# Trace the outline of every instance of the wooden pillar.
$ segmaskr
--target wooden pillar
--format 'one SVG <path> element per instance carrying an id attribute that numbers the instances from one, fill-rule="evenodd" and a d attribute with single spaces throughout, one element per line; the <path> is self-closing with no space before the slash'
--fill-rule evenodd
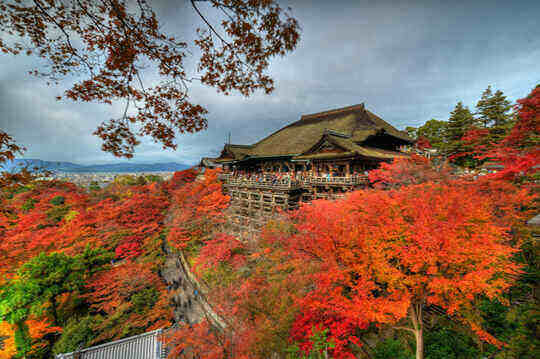
<path id="1" fill-rule="evenodd" d="M 345 177 L 349 177 L 350 175 L 350 162 L 347 162 L 345 166 L 346 166 L 346 172 Z"/>

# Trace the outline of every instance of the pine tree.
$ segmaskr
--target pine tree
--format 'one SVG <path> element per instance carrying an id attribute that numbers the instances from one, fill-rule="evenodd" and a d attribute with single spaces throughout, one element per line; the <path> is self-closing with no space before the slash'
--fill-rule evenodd
<path id="1" fill-rule="evenodd" d="M 470 110 L 459 101 L 451 113 L 444 132 L 444 153 L 455 163 L 462 166 L 471 166 L 471 160 L 470 156 L 463 156 L 463 154 L 469 152 L 469 148 L 465 144 L 462 139 L 463 135 L 473 126 L 474 126 L 475 120 Z"/>
<path id="2" fill-rule="evenodd" d="M 453 111 L 450 113 L 450 117 L 446 126 L 445 136 L 446 140 L 450 143 L 460 141 L 463 135 L 475 122 L 473 115 L 466 105 L 465 107 L 461 101 L 456 104 L 456 105 Z"/>
<path id="3" fill-rule="evenodd" d="M 476 105 L 477 110 L 476 115 L 478 116 L 478 120 L 481 125 L 486 128 L 491 127 L 498 127 L 506 125 L 512 120 L 512 115 L 510 111 L 512 107 L 511 102 L 507 100 L 502 91 L 498 90 L 493 94 L 490 86 L 483 92 L 483 93 L 481 98 Z"/>
<path id="4" fill-rule="evenodd" d="M 476 113 L 478 122 L 483 128 L 489 128 L 489 140 L 495 143 L 500 141 L 508 132 L 511 128 L 514 122 L 513 114 L 511 112 L 512 107 L 511 102 L 507 100 L 502 91 L 498 89 L 494 94 L 492 91 L 490 86 L 483 92 L 483 93 L 481 98 L 476 105 L 477 111 Z"/>

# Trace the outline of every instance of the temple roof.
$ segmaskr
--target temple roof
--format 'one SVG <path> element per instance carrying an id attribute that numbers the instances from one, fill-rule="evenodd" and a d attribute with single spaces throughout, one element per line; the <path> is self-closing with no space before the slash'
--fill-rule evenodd
<path id="1" fill-rule="evenodd" d="M 400 131 L 376 115 L 365 109 L 364 104 L 360 104 L 343 108 L 302 116 L 300 120 L 286 126 L 252 145 L 237 145 L 229 144 L 225 146 L 221 159 L 241 160 L 247 157 L 257 157 L 296 156 L 304 154 L 320 141 L 325 133 L 332 132 L 343 134 L 347 139 L 347 145 L 352 152 L 362 153 L 369 150 L 355 144 L 367 140 L 370 136 L 379 135 L 384 135 L 392 137 L 398 142 L 405 144 L 412 143 L 412 139 L 408 137 L 406 133 Z"/>
<path id="2" fill-rule="evenodd" d="M 308 150 L 302 155 L 293 157 L 293 160 L 320 159 L 329 159 L 343 157 L 359 157 L 385 159 L 393 159 L 397 157 L 406 157 L 407 155 L 403 153 L 371 147 L 359 145 L 353 141 L 352 137 L 347 136 L 339 133 L 332 133 L 331 131 L 327 131 L 317 143 L 312 148 Z M 316 150 L 324 142 L 330 143 L 344 151 L 342 152 L 331 152 L 321 153 Z"/>

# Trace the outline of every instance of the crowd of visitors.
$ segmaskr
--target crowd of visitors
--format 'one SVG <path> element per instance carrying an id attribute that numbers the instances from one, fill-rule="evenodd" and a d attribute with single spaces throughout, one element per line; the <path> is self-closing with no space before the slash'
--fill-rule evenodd
<path id="1" fill-rule="evenodd" d="M 267 172 L 240 170 L 234 170 L 224 173 L 236 181 L 255 182 L 262 184 L 275 185 L 292 185 L 307 182 L 319 181 L 322 179 L 329 182 L 333 179 L 340 180 L 346 178 L 350 180 L 363 179 L 367 176 L 367 171 L 362 173 L 358 172 L 355 172 L 346 176 L 337 172 L 326 172 L 316 173 L 312 171 L 271 172 Z"/>

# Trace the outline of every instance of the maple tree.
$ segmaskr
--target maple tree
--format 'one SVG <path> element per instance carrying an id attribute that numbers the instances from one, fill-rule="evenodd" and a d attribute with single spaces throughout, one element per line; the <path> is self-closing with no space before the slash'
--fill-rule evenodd
<path id="1" fill-rule="evenodd" d="M 0 164 L 9 160 L 13 160 L 17 154 L 23 154 L 24 148 L 16 144 L 13 138 L 4 131 L 0 130 Z"/>
<path id="2" fill-rule="evenodd" d="M 167 238 L 168 243 L 174 248 L 181 250 L 186 250 L 188 246 L 193 247 L 198 247 L 216 233 L 216 225 L 224 223 L 223 210 L 227 208 L 230 198 L 222 193 L 222 186 L 217 177 L 220 171 L 207 169 L 204 174 L 204 180 L 198 181 L 193 181 L 197 173 L 191 170 L 176 173 L 169 185 L 171 194 L 173 197 L 173 208 L 171 208 L 171 217 L 168 224 L 169 232 Z"/>
<path id="3" fill-rule="evenodd" d="M 148 263 L 140 262 L 128 262 L 117 266 L 108 271 L 100 273 L 87 282 L 88 294 L 86 295 L 92 309 L 104 314 L 104 318 L 96 328 L 101 334 L 95 340 L 100 341 L 123 337 L 132 333 L 139 333 L 143 331 L 157 329 L 171 325 L 170 316 L 169 298 L 163 281 L 156 272 L 152 270 Z M 118 323 L 118 318 L 123 318 L 124 323 Z"/>
<path id="4" fill-rule="evenodd" d="M 481 328 L 474 310 L 474 302 L 481 296 L 504 300 L 503 294 L 513 283 L 520 267 L 511 259 L 517 251 L 509 234 L 509 226 L 527 217 L 520 208 L 531 200 L 525 190 L 521 190 L 508 183 L 487 181 L 480 183 L 461 180 L 444 183 L 425 182 L 387 191 L 358 191 L 341 202 L 316 201 L 301 208 L 294 218 L 296 233 L 274 236 L 278 246 L 272 247 L 272 251 L 284 248 L 279 254 L 294 267 L 290 278 L 309 278 L 310 286 L 295 298 L 302 311 L 293 328 L 292 334 L 297 340 L 304 339 L 308 349 L 313 327 L 322 326 L 329 329 L 328 335 L 336 345 L 332 355 L 337 358 L 352 358 L 354 349 L 362 345 L 355 333 L 372 323 L 387 324 L 413 332 L 417 340 L 417 358 L 423 357 L 423 333 L 422 320 L 425 310 L 431 306 L 442 308 L 455 319 L 468 324 L 481 339 L 498 344 L 497 340 Z M 408 319 L 410 326 L 402 323 Z"/>
<path id="5" fill-rule="evenodd" d="M 0 321 L 0 339 L 2 342 L 0 349 L 0 359 L 11 359 L 16 353 L 16 349 L 14 337 L 14 333 L 13 326 L 8 323 L 4 321 Z"/>
<path id="6" fill-rule="evenodd" d="M 429 181 L 443 183 L 455 177 L 446 162 L 436 167 L 430 159 L 419 155 L 413 154 L 409 157 L 405 158 L 399 158 L 390 163 L 382 162 L 378 168 L 369 172 L 369 179 L 373 186 L 377 188 L 394 188 L 414 184 L 424 183 Z"/>
<path id="7" fill-rule="evenodd" d="M 36 179 L 13 186 L 2 187 L 0 218 L 0 253 L 3 259 L 0 269 L 3 279 L 0 283 L 2 323 L 13 322 L 12 327 L 6 328 L 6 343 L 14 342 L 14 349 L 18 355 L 39 358 L 49 355 L 52 350 L 72 351 L 80 344 L 87 345 L 142 332 L 148 329 L 170 325 L 169 297 L 163 280 L 158 273 L 163 260 L 162 244 L 164 240 L 163 221 L 170 202 L 167 196 L 172 184 L 154 182 L 143 185 L 126 185 L 114 184 L 105 189 L 89 192 L 72 184 L 55 181 L 40 181 Z M 101 258 L 87 254 L 89 246 L 106 256 Z M 33 273 L 44 273 L 50 270 L 50 276 L 31 277 Z M 73 323 L 87 323 L 78 326 Z M 55 282 L 46 282 L 47 278 Z M 41 287 L 43 292 L 36 292 Z"/>
<path id="8" fill-rule="evenodd" d="M 190 101 L 189 85 L 194 79 L 225 94 L 236 91 L 247 97 L 259 88 L 269 94 L 274 88 L 274 82 L 267 72 L 270 58 L 282 56 L 294 49 L 299 39 L 299 26 L 296 20 L 287 13 L 273 0 L 210 0 L 208 5 L 223 17 L 219 25 L 212 25 L 194 0 L 190 3 L 203 25 L 197 29 L 195 42 L 190 45 L 182 36 L 165 33 L 150 1 L 140 0 L 133 2 L 125 0 L 82 0 L 78 1 L 56 0 L 10 0 L 0 3 L 0 51 L 11 55 L 28 54 L 46 60 L 48 67 L 30 73 L 57 82 L 72 75 L 79 75 L 79 80 L 65 92 L 63 97 L 77 101 L 111 104 L 119 99 L 125 101 L 125 111 L 117 117 L 103 122 L 94 133 L 103 140 L 102 149 L 117 156 L 132 157 L 135 146 L 139 144 L 138 136 L 148 136 L 166 148 L 176 148 L 175 137 L 177 132 L 197 132 L 207 127 L 206 108 Z M 186 59 L 192 52 L 194 46 L 200 53 L 196 76 L 185 65 Z M 0 131 L 0 151 L 8 142 L 10 138 Z M 157 75 L 158 83 L 145 83 L 144 75 Z M 17 147 L 8 147 L 9 152 L 17 151 Z"/>
<path id="9" fill-rule="evenodd" d="M 26 263 L 17 271 L 17 275 L 3 286 L 0 292 L 0 319 L 16 326 L 15 337 L 15 342 L 17 346 L 17 352 L 24 356 L 37 349 L 33 340 L 43 338 L 49 334 L 60 332 L 59 307 L 68 299 L 65 294 L 82 291 L 85 277 L 93 274 L 97 268 L 101 268 L 103 263 L 107 263 L 111 259 L 101 251 L 88 249 L 73 258 L 60 253 L 53 253 L 49 255 L 42 253 Z M 54 342 L 54 338 L 48 338 L 50 342 Z M 40 343 L 38 347 L 45 346 Z"/>

